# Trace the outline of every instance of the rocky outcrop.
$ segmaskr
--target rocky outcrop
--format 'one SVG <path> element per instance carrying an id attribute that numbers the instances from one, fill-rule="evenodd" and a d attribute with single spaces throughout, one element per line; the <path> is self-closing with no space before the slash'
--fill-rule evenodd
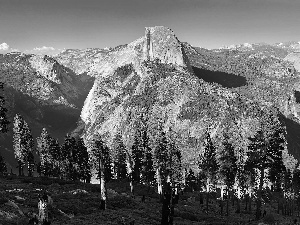
<path id="1" fill-rule="evenodd" d="M 196 163 L 202 147 L 204 134 L 208 130 L 212 136 L 215 144 L 219 145 L 223 138 L 223 131 L 229 132 L 235 145 L 247 151 L 248 137 L 253 135 L 258 128 L 261 121 L 258 114 L 277 114 L 272 111 L 271 107 L 261 106 L 254 101 L 242 95 L 220 86 L 207 83 L 195 76 L 190 66 L 182 44 L 170 29 L 163 27 L 154 27 L 146 29 L 145 36 L 140 38 L 133 42 L 114 51 L 110 51 L 103 58 L 95 60 L 90 70 L 96 77 L 95 83 L 86 100 L 81 115 L 84 125 L 84 138 L 86 143 L 98 135 L 102 136 L 109 146 L 113 145 L 114 138 L 117 133 L 121 133 L 128 150 L 130 150 L 137 125 L 140 121 L 142 115 L 147 118 L 146 122 L 152 148 L 156 145 L 160 124 L 163 124 L 163 129 L 176 140 L 176 144 L 181 148 L 185 163 L 191 164 Z"/>
<path id="2" fill-rule="evenodd" d="M 292 62 L 295 68 L 299 73 L 300 71 L 300 50 L 297 52 L 293 52 L 288 55 L 284 58 L 287 61 Z"/>

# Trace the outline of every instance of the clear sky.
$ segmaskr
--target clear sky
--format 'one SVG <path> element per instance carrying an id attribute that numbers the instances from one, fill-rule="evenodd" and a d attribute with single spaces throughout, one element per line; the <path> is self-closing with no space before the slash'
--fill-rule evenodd
<path id="1" fill-rule="evenodd" d="M 28 51 L 37 48 L 33 51 L 53 50 L 45 47 L 57 49 L 69 48 L 112 47 L 130 42 L 144 35 L 144 27 L 160 25 L 170 27 L 181 41 L 185 41 L 195 46 L 214 48 L 232 44 L 265 42 L 270 43 L 290 41 L 300 41 L 300 0 L 0 0 L 0 50 L 17 49 L 21 51 Z"/>

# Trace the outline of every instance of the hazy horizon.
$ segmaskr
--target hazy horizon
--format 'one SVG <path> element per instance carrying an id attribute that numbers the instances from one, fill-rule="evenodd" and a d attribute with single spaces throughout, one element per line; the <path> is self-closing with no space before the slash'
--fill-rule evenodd
<path id="1" fill-rule="evenodd" d="M 125 1 L 111 0 L 107 1 L 89 0 L 82 1 L 78 0 L 8 0 L 0 0 L 1 5 L 0 12 L 0 52 L 16 50 L 28 52 L 55 52 L 63 49 L 76 48 L 76 49 L 113 47 L 122 44 L 129 43 L 144 35 L 144 28 L 151 26 L 165 26 L 172 29 L 180 41 L 189 43 L 195 46 L 211 49 L 234 44 L 249 43 L 274 43 L 290 41 L 300 41 L 300 30 L 296 28 L 300 22 L 298 14 L 300 7 L 300 1 L 294 0 L 171 0 L 160 1 L 156 0 L 129 0 Z"/>

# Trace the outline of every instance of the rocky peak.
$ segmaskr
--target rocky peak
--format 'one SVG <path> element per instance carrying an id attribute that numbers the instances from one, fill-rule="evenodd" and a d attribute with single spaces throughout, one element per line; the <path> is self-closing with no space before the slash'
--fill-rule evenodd
<path id="1" fill-rule="evenodd" d="M 155 59 L 159 59 L 162 63 L 169 64 L 174 64 L 179 66 L 186 67 L 186 61 L 184 58 L 184 56 L 181 43 L 179 41 L 172 30 L 168 28 L 161 26 L 157 26 L 155 27 L 146 27 L 145 34 L 146 42 L 144 46 L 145 52 L 145 58 L 151 61 Z"/>

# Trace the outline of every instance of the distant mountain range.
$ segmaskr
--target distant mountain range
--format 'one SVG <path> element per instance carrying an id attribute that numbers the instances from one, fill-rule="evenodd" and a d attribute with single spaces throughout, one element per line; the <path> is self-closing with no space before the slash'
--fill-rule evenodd
<path id="1" fill-rule="evenodd" d="M 258 117 L 261 113 L 275 115 L 286 129 L 287 151 L 295 158 L 300 159 L 300 45 L 296 42 L 273 44 L 245 44 L 210 50 L 194 47 L 178 40 L 173 31 L 165 27 L 151 27 L 146 29 L 144 36 L 128 44 L 106 49 L 66 50 L 54 57 L 30 55 L 19 53 L 0 55 L 0 81 L 5 83 L 5 94 L 10 121 L 16 113 L 21 113 L 32 129 L 35 137 L 41 132 L 42 127 L 47 127 L 52 135 L 62 141 L 67 131 L 82 137 L 88 143 L 95 135 L 101 135 L 108 144 L 112 146 L 115 135 L 120 132 L 127 148 L 131 148 L 135 130 L 143 115 L 146 119 L 152 148 L 156 145 L 158 127 L 162 124 L 163 128 L 173 136 L 183 153 L 185 165 L 195 165 L 201 150 L 205 132 L 209 131 L 215 144 L 219 146 L 226 132 L 231 134 L 233 143 L 240 148 L 247 148 L 247 138 L 255 133 L 261 123 Z M 12 145 L 12 127 L 9 133 L 2 135 L 0 141 L 1 151 L 11 166 L 15 167 Z"/>

